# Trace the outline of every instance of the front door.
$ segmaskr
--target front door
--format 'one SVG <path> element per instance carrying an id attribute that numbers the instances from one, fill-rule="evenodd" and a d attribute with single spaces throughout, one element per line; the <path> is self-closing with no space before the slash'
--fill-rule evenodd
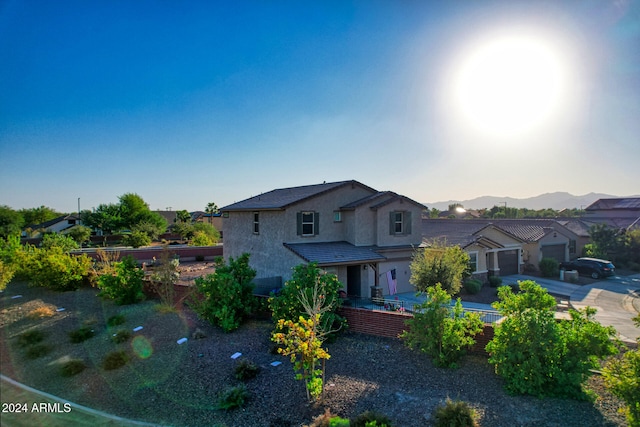
<path id="1" fill-rule="evenodd" d="M 361 296 L 361 265 L 354 265 L 352 266 L 347 266 L 347 294 L 351 296 Z"/>

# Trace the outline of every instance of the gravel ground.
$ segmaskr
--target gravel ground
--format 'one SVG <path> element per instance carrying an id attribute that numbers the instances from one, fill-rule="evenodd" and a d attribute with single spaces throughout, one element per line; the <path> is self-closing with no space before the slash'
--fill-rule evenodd
<path id="1" fill-rule="evenodd" d="M 273 325 L 267 320 L 250 320 L 237 331 L 227 334 L 199 319 L 186 306 L 177 313 L 162 314 L 156 310 L 154 300 L 131 306 L 117 306 L 96 296 L 96 289 L 83 289 L 75 292 L 59 293 L 33 288 L 14 282 L 0 296 L 0 364 L 2 373 L 33 387 L 78 403 L 124 417 L 172 426 L 197 426 L 210 425 L 248 427 L 302 426 L 327 409 L 338 416 L 351 417 L 368 410 L 376 410 L 389 416 L 397 426 L 428 426 L 434 408 L 448 397 L 461 399 L 471 403 L 481 416 L 481 426 L 622 426 L 627 424 L 618 412 L 621 402 L 606 392 L 599 377 L 590 379 L 590 386 L 600 397 L 593 403 L 568 400 L 510 396 L 504 393 L 501 382 L 483 357 L 467 357 L 456 371 L 435 368 L 426 356 L 409 350 L 398 340 L 346 333 L 334 343 L 327 345 L 331 357 L 326 366 L 326 392 L 322 402 L 307 404 L 303 383 L 294 380 L 291 365 L 287 358 L 271 354 L 272 345 L 268 337 Z M 261 368 L 258 377 L 245 383 L 251 397 L 244 408 L 226 412 L 215 409 L 217 394 L 227 387 L 239 384 L 232 373 L 239 360 L 253 361 Z M 45 343 L 53 347 L 49 355 L 33 360 L 27 359 L 15 341 L 19 334 L 36 327 L 46 333 Z M 106 371 L 100 366 L 104 356 L 112 350 L 125 350 L 131 357 L 130 363 L 118 370 Z M 59 375 L 59 364 L 70 358 L 81 358 L 88 368 L 74 377 L 64 378 Z M 82 344 L 70 344 L 67 333 L 85 323 L 90 323 L 97 334 Z M 132 340 L 122 344 L 111 343 L 110 336 L 118 329 L 127 329 L 132 332 Z M 33 310 L 45 306 L 53 308 L 53 316 L 36 319 L 28 317 Z M 124 325 L 108 329 L 105 321 L 115 314 L 124 314 L 126 321 Z M 193 334 L 199 328 L 205 338 L 195 339 Z M 180 346 L 175 342 L 184 336 L 190 339 Z M 230 358 L 236 351 L 243 354 L 236 360 Z M 132 331 L 136 326 L 144 326 L 138 333 Z M 278 366 L 270 366 L 275 361 L 283 362 Z"/>

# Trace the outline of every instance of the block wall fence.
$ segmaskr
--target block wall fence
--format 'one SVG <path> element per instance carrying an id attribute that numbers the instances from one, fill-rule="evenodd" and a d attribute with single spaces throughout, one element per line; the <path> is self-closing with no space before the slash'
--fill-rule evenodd
<path id="1" fill-rule="evenodd" d="M 392 338 L 398 338 L 401 333 L 406 329 L 405 321 L 413 317 L 411 314 L 394 312 L 373 310 L 348 307 L 340 307 L 339 314 L 346 318 L 350 332 Z M 470 353 L 486 356 L 485 346 L 494 337 L 494 329 L 492 324 L 485 324 L 482 332 L 475 337 L 476 343 L 469 350 Z"/>

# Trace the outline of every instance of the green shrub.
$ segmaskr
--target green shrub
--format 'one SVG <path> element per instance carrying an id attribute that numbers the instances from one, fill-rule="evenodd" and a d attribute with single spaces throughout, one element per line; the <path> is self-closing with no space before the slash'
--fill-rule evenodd
<path id="1" fill-rule="evenodd" d="M 91 338 L 95 335 L 95 331 L 89 326 L 83 326 L 69 333 L 70 341 L 73 343 L 80 343 L 85 341 Z"/>
<path id="2" fill-rule="evenodd" d="M 474 295 L 480 292 L 480 291 L 482 287 L 482 283 L 480 280 L 474 279 L 467 279 L 464 283 L 464 287 L 467 293 Z"/>
<path id="3" fill-rule="evenodd" d="M 236 367 L 234 372 L 234 376 L 239 380 L 245 381 L 246 380 L 252 379 L 256 377 L 259 371 L 259 367 L 255 364 L 248 361 L 244 360 L 239 362 Z"/>
<path id="4" fill-rule="evenodd" d="M 432 246 L 427 248 L 417 250 L 414 254 L 410 267 L 411 271 L 410 283 L 414 285 L 418 291 L 425 292 L 429 288 L 434 286 L 439 283 L 450 295 L 454 295 L 459 292 L 466 278 L 470 276 L 469 267 L 470 257 L 459 245 L 447 246 L 445 242 L 434 242 Z"/>
<path id="5" fill-rule="evenodd" d="M 464 354 L 465 349 L 475 343 L 474 336 L 482 330 L 483 324 L 478 313 L 464 312 L 459 297 L 454 306 L 451 306 L 451 297 L 439 284 L 434 287 L 427 289 L 427 298 L 425 302 L 419 305 L 414 317 L 406 321 L 408 328 L 400 335 L 411 349 L 417 349 L 430 355 L 433 359 L 435 366 L 456 368 L 458 359 Z"/>
<path id="6" fill-rule="evenodd" d="M 342 418 L 338 416 L 335 416 L 329 420 L 329 427 L 349 427 L 350 423 L 349 419 Z"/>
<path id="7" fill-rule="evenodd" d="M 136 248 L 150 245 L 152 241 L 148 234 L 143 231 L 136 230 L 124 236 L 123 241 L 124 244 Z"/>
<path id="8" fill-rule="evenodd" d="M 303 297 L 307 304 L 313 305 L 313 298 L 314 288 L 318 287 L 319 294 L 324 296 L 323 306 L 332 307 L 330 311 L 322 312 L 318 328 L 322 331 L 329 331 L 342 329 L 346 324 L 345 319 L 336 313 L 342 302 L 338 292 L 344 287 L 335 274 L 323 274 L 316 263 L 301 264 L 295 267 L 291 280 L 287 281 L 278 295 L 272 295 L 269 299 L 269 305 L 272 311 L 273 320 L 277 322 L 281 319 L 297 322 L 300 316 L 308 317 L 301 300 Z M 330 339 L 336 334 L 330 334 Z"/>
<path id="9" fill-rule="evenodd" d="M 66 377 L 70 377 L 78 374 L 84 370 L 86 366 L 82 360 L 78 359 L 72 359 L 62 364 L 60 368 L 60 372 L 61 376 Z"/>
<path id="10" fill-rule="evenodd" d="M 556 259 L 552 258 L 543 258 L 539 264 L 539 268 L 543 277 L 554 277 L 558 276 L 559 272 L 559 263 Z"/>
<path id="11" fill-rule="evenodd" d="M 124 324 L 126 319 L 125 320 L 125 316 L 121 314 L 117 314 L 108 318 L 107 322 L 107 326 L 112 327 Z"/>
<path id="12" fill-rule="evenodd" d="M 112 341 L 118 344 L 125 342 L 129 340 L 131 336 L 131 333 L 127 330 L 120 330 L 111 336 Z"/>
<path id="13" fill-rule="evenodd" d="M 31 359 L 35 359 L 46 355 L 50 353 L 52 349 L 52 347 L 48 345 L 44 344 L 36 344 L 27 348 L 25 354 L 27 358 Z"/>
<path id="14" fill-rule="evenodd" d="M 496 288 L 502 285 L 503 280 L 502 277 L 498 276 L 490 276 L 488 280 L 489 280 L 490 287 L 495 288 Z"/>
<path id="15" fill-rule="evenodd" d="M 534 281 L 521 281 L 520 286 L 522 293 L 514 294 L 509 286 L 501 286 L 498 291 L 500 301 L 493 304 L 504 318 L 502 322 L 496 325 L 494 338 L 487 344 L 486 349 L 490 355 L 489 362 L 494 365 L 496 373 L 504 379 L 507 391 L 516 394 L 527 394 L 539 397 L 552 396 L 582 399 L 586 397 L 582 387 L 591 370 L 599 367 L 598 359 L 616 353 L 616 348 L 611 339 L 616 333 L 614 327 L 604 327 L 594 320 L 595 309 L 588 307 L 582 311 L 569 310 L 571 320 L 555 321 L 556 300 Z"/>
<path id="16" fill-rule="evenodd" d="M 389 417 L 380 413 L 373 411 L 366 411 L 351 420 L 351 426 L 354 427 L 393 427 L 392 423 Z"/>
<path id="17" fill-rule="evenodd" d="M 112 370 L 117 369 L 126 365 L 129 360 L 128 355 L 123 351 L 115 351 L 106 355 L 105 359 L 103 361 L 102 365 L 105 370 Z"/>
<path id="18" fill-rule="evenodd" d="M 248 391 L 244 385 L 239 385 L 241 386 L 231 387 L 226 389 L 219 395 L 217 405 L 217 409 L 224 410 L 229 410 L 241 407 L 245 404 L 248 399 Z"/>
<path id="19" fill-rule="evenodd" d="M 107 297 L 114 300 L 116 304 L 123 305 L 136 303 L 144 299 L 143 288 L 143 283 L 144 271 L 138 267 L 135 259 L 130 256 L 125 256 L 121 261 L 115 263 L 115 275 L 109 274 L 104 274 L 98 277 L 98 287 L 101 289 L 100 296 Z"/>
<path id="20" fill-rule="evenodd" d="M 25 347 L 36 344 L 44 340 L 45 337 L 43 332 L 39 330 L 32 330 L 25 332 L 17 337 L 17 342 L 16 342 L 19 347 Z"/>
<path id="21" fill-rule="evenodd" d="M 89 282 L 91 277 L 92 263 L 91 259 L 84 254 L 77 256 L 64 252 L 62 248 L 55 246 L 48 249 L 33 249 L 22 254 L 20 272 L 32 285 L 44 287 L 58 291 L 65 291 L 76 290 L 86 282 Z"/>
<path id="22" fill-rule="evenodd" d="M 461 401 L 453 401 L 447 397 L 446 403 L 437 407 L 434 412 L 435 427 L 474 427 L 478 425 L 476 419 L 476 414 L 474 409 L 470 407 L 468 403 Z"/>
<path id="23" fill-rule="evenodd" d="M 40 246 L 44 249 L 50 249 L 54 247 L 58 247 L 64 252 L 69 252 L 72 250 L 80 248 L 78 244 L 74 239 L 69 236 L 58 233 L 48 233 L 44 235 Z"/>
<path id="24" fill-rule="evenodd" d="M 15 273 L 15 269 L 12 265 L 6 264 L 0 258 L 0 291 L 4 290 L 13 277 Z"/>
<path id="25" fill-rule="evenodd" d="M 244 318 L 252 312 L 255 302 L 253 291 L 254 286 L 252 281 L 257 272 L 249 267 L 249 254 L 245 253 L 235 260 L 231 257 L 227 266 L 222 258 L 216 259 L 216 270 L 214 274 L 210 274 L 203 278 L 195 278 L 196 289 L 195 298 L 191 298 L 191 304 L 199 316 L 220 327 L 226 332 L 237 329 Z"/>

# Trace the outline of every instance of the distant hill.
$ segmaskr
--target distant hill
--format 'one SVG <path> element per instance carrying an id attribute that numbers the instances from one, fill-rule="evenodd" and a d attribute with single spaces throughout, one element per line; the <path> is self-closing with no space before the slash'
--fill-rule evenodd
<path id="1" fill-rule="evenodd" d="M 505 201 L 508 207 L 535 209 L 543 209 L 550 208 L 556 210 L 576 208 L 585 208 L 597 200 L 603 198 L 634 197 L 640 196 L 618 196 L 599 193 L 591 193 L 580 196 L 576 196 L 566 192 L 552 192 L 533 197 L 518 199 L 519 198 L 492 196 L 483 196 L 468 200 L 453 200 L 428 203 L 423 203 L 429 208 L 435 208 L 441 211 L 447 210 L 449 205 L 456 203 L 461 203 L 466 209 L 473 209 L 490 208 L 494 206 L 504 206 Z"/>

